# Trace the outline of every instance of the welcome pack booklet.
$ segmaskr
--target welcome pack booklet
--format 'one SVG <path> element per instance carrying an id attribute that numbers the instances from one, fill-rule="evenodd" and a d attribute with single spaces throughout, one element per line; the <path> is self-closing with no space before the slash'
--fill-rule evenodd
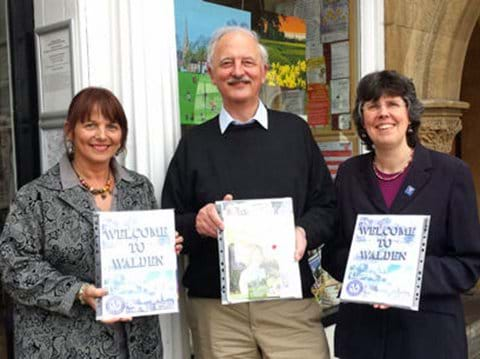
<path id="1" fill-rule="evenodd" d="M 274 198 L 272 199 L 238 200 L 216 202 L 217 209 L 224 223 L 224 230 L 218 232 L 218 243 L 219 251 L 222 303 L 226 304 L 255 301 L 288 298 L 302 298 L 301 282 L 299 264 L 294 260 L 295 244 L 295 227 L 292 202 L 291 198 Z"/>
<path id="2" fill-rule="evenodd" d="M 135 317 L 165 313 L 178 312 L 177 263 L 175 251 L 175 227 L 173 210 L 148 210 L 144 211 L 125 211 L 97 212 L 95 217 L 96 249 L 96 286 L 107 290 L 109 294 L 98 300 L 97 305 L 96 320 L 100 320 L 123 316 Z"/>
<path id="3" fill-rule="evenodd" d="M 359 214 L 357 218 L 345 274 L 340 299 L 346 302 L 381 304 L 412 310 L 418 310 L 428 234 L 430 215 L 369 215 Z"/>

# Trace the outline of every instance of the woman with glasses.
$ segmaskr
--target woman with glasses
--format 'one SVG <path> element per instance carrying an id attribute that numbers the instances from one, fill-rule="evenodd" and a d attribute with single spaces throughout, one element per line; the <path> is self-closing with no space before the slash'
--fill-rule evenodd
<path id="1" fill-rule="evenodd" d="M 371 152 L 348 160 L 339 168 L 336 179 L 336 186 L 339 211 L 338 238 L 324 249 L 323 266 L 336 278 L 342 282 L 356 219 L 358 214 L 410 214 L 431 216 L 421 291 L 419 312 L 378 305 L 344 303 L 340 305 L 335 335 L 335 355 L 342 359 L 384 359 L 467 358 L 467 347 L 463 309 L 460 294 L 475 286 L 480 274 L 480 233 L 475 192 L 471 174 L 466 164 L 457 158 L 425 148 L 419 143 L 418 134 L 423 106 L 417 97 L 412 81 L 394 71 L 379 71 L 367 75 L 358 83 L 356 103 L 353 116 L 359 136 Z"/>

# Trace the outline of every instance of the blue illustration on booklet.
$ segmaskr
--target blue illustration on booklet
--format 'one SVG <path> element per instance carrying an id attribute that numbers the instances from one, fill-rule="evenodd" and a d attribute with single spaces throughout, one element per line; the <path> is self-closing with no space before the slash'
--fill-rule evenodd
<path id="1" fill-rule="evenodd" d="M 358 215 L 357 221 L 350 251 L 341 298 L 345 301 L 353 301 L 371 303 L 380 303 L 417 310 L 418 304 L 429 223 L 430 216 L 412 215 Z"/>
<path id="2" fill-rule="evenodd" d="M 108 290 L 108 295 L 103 298 L 97 308 L 97 319 L 104 319 L 117 316 L 138 316 L 174 312 L 178 311 L 178 297 L 176 273 L 176 257 L 174 251 L 175 234 L 173 212 L 169 210 L 153 210 L 149 211 L 117 212 L 104 212 L 99 214 L 97 228 L 98 241 L 97 266 L 97 281 L 100 286 Z"/>

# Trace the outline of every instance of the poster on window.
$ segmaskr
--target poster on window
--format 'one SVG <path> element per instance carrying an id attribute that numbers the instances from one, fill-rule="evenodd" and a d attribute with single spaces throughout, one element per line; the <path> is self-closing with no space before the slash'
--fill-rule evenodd
<path id="1" fill-rule="evenodd" d="M 349 103 L 349 79 L 340 79 L 336 80 L 332 80 L 330 83 L 331 99 L 331 113 L 336 114 L 349 112 L 350 108 Z"/>
<path id="2" fill-rule="evenodd" d="M 260 37 L 260 42 L 268 50 L 269 58 L 270 68 L 266 76 L 266 85 L 262 90 L 262 99 L 267 107 L 278 110 L 287 111 L 290 103 L 284 103 L 284 98 L 291 99 L 290 95 L 285 96 L 284 92 L 293 93 L 290 91 L 294 90 L 304 98 L 306 86 L 306 79 L 307 65 L 305 59 L 306 25 L 302 19 L 291 16 L 278 15 L 278 14 L 265 12 L 262 15 L 260 22 L 254 29 Z M 301 108 L 296 108 L 296 113 L 300 115 L 305 114 L 305 108 L 303 103 Z"/>
<path id="3" fill-rule="evenodd" d="M 315 83 L 319 83 L 326 84 L 326 71 L 327 73 L 325 59 L 322 55 L 321 57 L 307 59 L 307 82 L 310 84 Z"/>
<path id="4" fill-rule="evenodd" d="M 349 45 L 348 41 L 339 42 L 331 44 L 331 79 L 348 78 L 349 76 Z"/>
<path id="5" fill-rule="evenodd" d="M 321 20 L 320 24 L 321 28 L 321 39 L 322 43 L 328 43 L 348 39 L 348 23 L 349 15 L 348 0 L 321 0 Z"/>
<path id="6" fill-rule="evenodd" d="M 328 89 L 326 85 L 322 84 L 308 84 L 307 95 L 308 98 L 307 103 L 307 116 L 309 125 L 314 126 L 320 125 L 325 126 L 329 124 L 329 113 L 330 105 Z"/>
<path id="7" fill-rule="evenodd" d="M 210 3 L 199 0 L 175 0 L 175 16 L 177 51 L 177 61 L 179 88 L 180 116 L 182 125 L 191 125 L 203 123 L 219 113 L 222 105 L 222 99 L 215 85 L 211 83 L 207 70 L 207 46 L 213 32 L 218 28 L 229 25 L 239 26 L 250 29 L 250 12 Z"/>

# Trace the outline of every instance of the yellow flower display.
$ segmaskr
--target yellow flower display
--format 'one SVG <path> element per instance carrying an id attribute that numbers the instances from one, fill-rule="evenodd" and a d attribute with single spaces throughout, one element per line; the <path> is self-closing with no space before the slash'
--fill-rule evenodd
<path id="1" fill-rule="evenodd" d="M 296 64 L 290 65 L 287 64 L 285 65 L 278 63 L 272 63 L 269 71 L 266 77 L 267 85 L 272 86 L 279 86 L 284 88 L 295 89 L 306 89 L 306 70 L 307 66 L 305 60 L 299 60 Z"/>

